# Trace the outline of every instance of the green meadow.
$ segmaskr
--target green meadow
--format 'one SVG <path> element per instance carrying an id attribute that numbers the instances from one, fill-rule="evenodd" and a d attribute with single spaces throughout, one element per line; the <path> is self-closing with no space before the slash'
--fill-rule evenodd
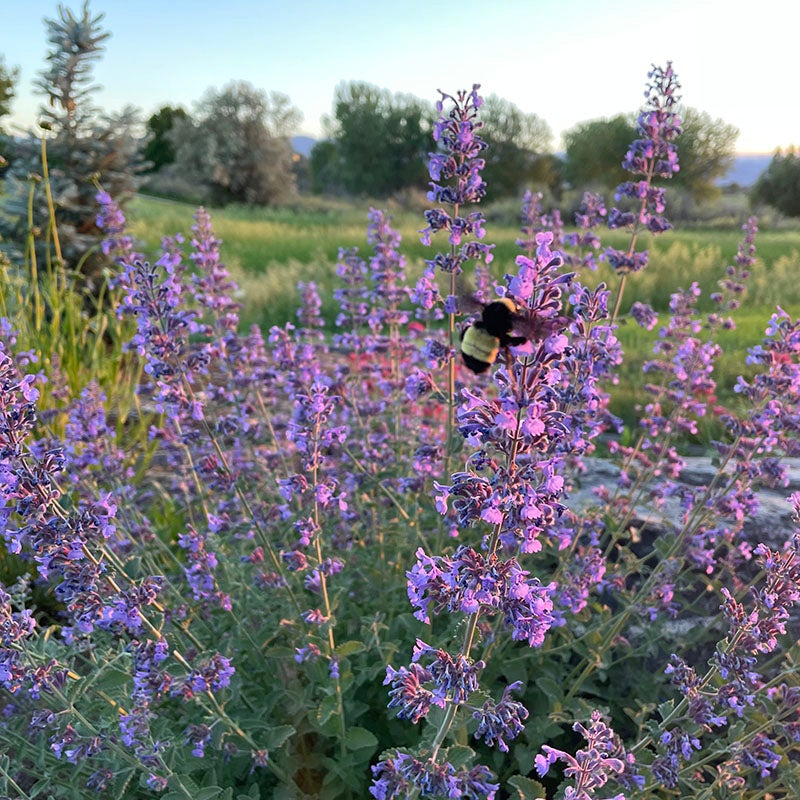
<path id="1" fill-rule="evenodd" d="M 299 301 L 297 281 L 316 282 L 323 302 L 323 314 L 331 326 L 339 308 L 332 294 L 339 284 L 335 271 L 338 249 L 356 247 L 365 259 L 372 253 L 366 241 L 367 202 L 304 200 L 297 207 L 272 209 L 237 207 L 210 210 L 215 233 L 222 241 L 222 258 L 239 284 L 243 323 L 268 328 L 295 320 Z M 760 230 L 756 240 L 758 262 L 750 277 L 735 331 L 721 331 L 718 339 L 724 350 L 716 372 L 721 402 L 735 402 L 732 389 L 738 374 L 747 374 L 746 349 L 760 342 L 769 317 L 777 304 L 794 313 L 800 308 L 800 229 Z M 743 235 L 739 229 L 676 229 L 644 243 L 652 251 L 649 268 L 629 279 L 625 292 L 623 311 L 636 299 L 651 304 L 665 322 L 671 292 L 697 281 L 702 290 L 699 308 L 712 310 L 709 294 L 717 289 L 727 266 L 732 263 Z M 126 208 L 130 229 L 149 258 L 156 253 L 162 237 L 190 229 L 195 206 L 138 195 Z M 636 404 L 645 400 L 634 390 L 642 384 L 641 364 L 650 357 L 659 326 L 649 333 L 623 317 L 618 334 L 626 353 L 613 410 L 632 423 Z M 426 225 L 422 214 L 389 206 L 394 225 L 403 235 L 401 249 L 407 259 L 409 280 L 413 282 L 436 249 L 420 244 L 418 231 Z M 520 232 L 515 223 L 489 221 L 485 241 L 496 243 L 493 273 L 498 278 L 514 270 Z M 580 277 L 592 286 L 604 279 L 615 294 L 619 279 L 602 266 L 596 273 L 587 272 Z M 599 231 L 604 246 L 623 246 L 627 237 L 617 231 Z M 491 205 L 486 214 L 492 220 Z"/>

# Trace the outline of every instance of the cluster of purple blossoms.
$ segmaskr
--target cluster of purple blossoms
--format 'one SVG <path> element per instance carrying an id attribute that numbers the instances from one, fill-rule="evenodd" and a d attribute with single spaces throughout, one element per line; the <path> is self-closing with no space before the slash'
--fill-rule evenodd
<path id="1" fill-rule="evenodd" d="M 372 767 L 374 778 L 369 793 L 377 800 L 418 796 L 440 798 L 464 798 L 468 800 L 493 800 L 500 785 L 491 782 L 491 772 L 480 764 L 470 769 L 462 768 L 458 769 L 448 762 L 440 763 L 434 759 L 423 759 L 395 750 L 390 753 L 378 764 Z"/>
<path id="2" fill-rule="evenodd" d="M 200 206 L 195 213 L 192 232 L 190 260 L 194 263 L 196 270 L 192 275 L 190 281 L 191 290 L 196 306 L 210 315 L 214 324 L 197 328 L 208 335 L 217 332 L 224 339 L 235 333 L 238 328 L 240 304 L 232 298 L 237 287 L 221 260 L 220 253 L 221 240 L 215 236 L 212 229 L 210 216 L 204 208 Z"/>
<path id="3" fill-rule="evenodd" d="M 105 233 L 101 246 L 103 253 L 112 257 L 117 261 L 124 260 L 131 261 L 142 260 L 143 256 L 135 251 L 132 237 L 125 233 L 126 227 L 126 219 L 118 204 L 107 191 L 99 191 L 95 197 L 99 207 L 99 211 L 96 217 L 96 226 Z"/>
<path id="4" fill-rule="evenodd" d="M 323 515 L 328 518 L 335 509 L 340 517 L 345 518 L 348 512 L 347 491 L 340 488 L 339 480 L 325 470 L 331 453 L 344 443 L 349 432 L 347 426 L 331 424 L 342 398 L 332 395 L 321 374 L 306 391 L 298 387 L 293 416 L 288 425 L 287 438 L 295 445 L 302 471 L 279 481 L 280 492 L 287 501 L 298 500 L 303 508 L 312 508 L 312 514 L 298 516 L 292 525 L 298 537 L 283 550 L 280 557 L 286 569 L 291 572 L 308 572 L 305 577 L 304 586 L 310 592 L 321 597 L 326 610 L 311 608 L 302 613 L 302 619 L 309 627 L 326 626 L 332 620 L 327 591 L 328 581 L 343 569 L 343 562 L 336 558 L 323 558 Z M 319 647 L 312 641 L 297 649 L 297 662 L 316 660 L 322 653 Z M 338 674 L 338 662 L 332 652 L 327 654 L 330 661 L 332 676 Z M 292 516 L 288 503 L 281 511 L 285 519 Z"/>
<path id="5" fill-rule="evenodd" d="M 749 381 L 740 376 L 734 388 L 736 392 L 749 399 L 755 410 L 747 420 L 738 420 L 730 416 L 723 417 L 729 429 L 741 439 L 744 446 L 754 447 L 761 453 L 772 451 L 791 456 L 800 456 L 800 447 L 796 435 L 800 421 L 797 414 L 800 403 L 800 366 L 797 361 L 800 350 L 800 321 L 792 319 L 788 313 L 780 308 L 771 317 L 763 344 L 755 346 L 748 351 L 747 363 L 764 369 Z"/>
<path id="6" fill-rule="evenodd" d="M 451 280 L 463 271 L 464 264 L 469 261 L 491 262 L 493 246 L 480 243 L 485 235 L 484 218 L 480 211 L 461 216 L 462 206 L 480 202 L 485 194 L 485 184 L 480 175 L 486 161 L 480 155 L 487 146 L 478 133 L 484 123 L 476 118 L 483 102 L 478 93 L 479 86 L 475 84 L 471 92 L 460 91 L 455 97 L 442 93 L 437 105 L 438 118 L 434 124 L 433 137 L 439 146 L 438 151 L 429 154 L 428 168 L 431 179 L 428 197 L 430 202 L 450 206 L 452 213 L 440 207 L 425 211 L 427 227 L 421 231 L 423 244 L 430 245 L 432 235 L 446 230 L 451 247 L 448 252 L 440 252 L 432 259 L 426 259 L 426 267 L 411 296 L 424 312 L 429 312 L 437 300 L 436 269 L 451 275 Z M 451 308 L 457 302 L 452 295 L 449 301 Z M 455 309 L 450 308 L 447 313 L 455 313 Z M 465 237 L 474 237 L 468 241 L 464 241 Z M 446 102 L 450 109 L 445 113 Z"/>
<path id="7" fill-rule="evenodd" d="M 602 195 L 592 192 L 585 192 L 579 209 L 575 214 L 575 223 L 579 230 L 572 233 L 563 234 L 562 240 L 565 248 L 573 248 L 573 251 L 565 250 L 564 256 L 566 265 L 571 268 L 587 268 L 592 271 L 596 271 L 598 264 L 597 252 L 600 246 L 600 240 L 595 231 L 604 221 L 607 212 Z"/>
<path id="8" fill-rule="evenodd" d="M 65 474 L 70 483 L 83 493 L 97 490 L 99 486 L 112 487 L 117 499 L 130 498 L 133 492 L 131 484 L 133 469 L 125 453 L 116 443 L 116 432 L 107 420 L 105 395 L 97 384 L 92 382 L 82 390 L 79 398 L 70 404 L 64 438 Z M 110 546 L 121 549 L 129 545 L 129 540 L 121 534 L 108 541 Z"/>
<path id="9" fill-rule="evenodd" d="M 729 330 L 736 328 L 732 318 L 723 314 L 734 311 L 739 308 L 742 296 L 745 290 L 751 267 L 755 264 L 755 237 L 758 231 L 757 217 L 750 217 L 742 227 L 745 234 L 744 239 L 739 243 L 737 253 L 734 259 L 734 264 L 727 266 L 725 277 L 719 281 L 720 291 L 711 294 L 711 298 L 717 305 L 718 311 L 708 315 L 708 325 L 713 329 L 720 327 Z"/>
<path id="10" fill-rule="evenodd" d="M 609 316 L 608 307 L 609 292 L 603 282 L 592 290 L 576 281 L 571 286 L 569 301 L 572 308 L 572 318 L 569 324 L 570 347 L 565 352 L 564 363 L 561 367 L 562 379 L 557 389 L 560 407 L 565 413 L 565 424 L 570 436 L 560 446 L 572 470 L 583 470 L 581 457 L 594 452 L 594 440 L 607 431 L 621 429 L 621 422 L 609 412 L 610 395 L 603 386 L 616 381 L 616 369 L 622 362 L 622 348 L 616 336 L 616 325 L 607 321 Z"/>
<path id="11" fill-rule="evenodd" d="M 574 756 L 547 745 L 542 746 L 543 755 L 536 755 L 536 771 L 543 777 L 557 760 L 565 763 L 564 776 L 575 780 L 575 785 L 567 788 L 564 796 L 570 800 L 594 800 L 595 792 L 611 780 L 615 781 L 627 789 L 643 788 L 645 778 L 635 772 L 635 756 L 626 752 L 618 737 L 604 721 L 599 711 L 593 711 L 588 728 L 576 721 L 572 729 L 581 734 L 587 741 L 586 747 L 578 750 Z M 625 792 L 620 792 L 608 800 L 625 800 Z"/>
<path id="12" fill-rule="evenodd" d="M 511 698 L 511 693 L 518 690 L 522 687 L 522 681 L 516 681 L 505 687 L 500 701 L 496 702 L 490 698 L 486 700 L 481 708 L 474 711 L 472 716 L 479 723 L 474 735 L 475 739 L 483 739 L 489 747 L 497 744 L 499 752 L 509 752 L 509 747 L 504 737 L 511 739 L 515 738 L 524 729 L 524 722 L 529 716 L 528 710 L 519 702 Z"/>
<path id="13" fill-rule="evenodd" d="M 654 310 L 650 305 L 636 300 L 631 307 L 630 312 L 631 316 L 639 326 L 649 331 L 653 329 L 658 324 L 658 316 Z"/>
<path id="14" fill-rule="evenodd" d="M 409 323 L 410 314 L 400 306 L 409 296 L 410 292 L 406 284 L 406 260 L 399 250 L 401 235 L 391 225 L 391 217 L 383 211 L 371 208 L 368 215 L 367 242 L 373 247 L 373 254 L 369 260 L 369 265 L 372 288 L 370 294 L 371 308 L 368 320 L 371 331 L 376 338 L 375 348 L 380 352 L 388 348 L 394 357 L 400 357 L 398 350 L 405 338 L 401 333 L 401 328 Z"/>
<path id="15" fill-rule="evenodd" d="M 646 104 L 638 119 L 638 137 L 632 144 L 623 162 L 623 167 L 635 175 L 643 176 L 641 180 L 626 182 L 618 187 L 615 196 L 617 202 L 627 197 L 634 210 L 626 211 L 614 207 L 608 214 L 608 227 L 612 229 L 626 228 L 631 231 L 631 242 L 627 251 L 611 248 L 605 250 L 605 259 L 616 272 L 623 274 L 640 271 L 648 264 L 648 252 L 635 250 L 637 232 L 643 229 L 656 236 L 672 227 L 663 216 L 664 206 L 664 189 L 652 185 L 653 178 L 671 178 L 679 169 L 675 140 L 681 132 L 681 122 L 674 109 L 680 97 L 677 93 L 680 87 L 670 61 L 665 68 L 654 67 L 648 75 L 649 81 L 645 94 Z"/>
<path id="16" fill-rule="evenodd" d="M 543 222 L 544 212 L 541 202 L 543 196 L 541 192 L 534 193 L 530 190 L 526 190 L 523 196 L 521 211 L 521 226 L 520 230 L 524 237 L 515 239 L 515 245 L 527 255 L 530 256 L 536 251 L 536 234 L 542 232 L 545 226 Z"/>
<path id="17" fill-rule="evenodd" d="M 336 326 L 346 328 L 346 332 L 335 337 L 335 343 L 349 350 L 361 350 L 361 338 L 357 331 L 367 325 L 369 316 L 368 291 L 366 283 L 368 268 L 366 262 L 358 253 L 358 248 L 339 249 L 336 273 L 344 287 L 334 290 L 334 297 L 340 304 L 341 310 L 336 319 Z"/>
<path id="18" fill-rule="evenodd" d="M 492 616 L 499 615 L 515 640 L 527 641 L 530 647 L 541 646 L 547 631 L 553 623 L 551 593 L 553 587 L 545 586 L 521 567 L 515 558 L 503 560 L 494 555 L 488 557 L 463 544 L 452 556 L 428 557 L 420 547 L 417 552 L 417 562 L 407 574 L 409 599 L 415 610 L 414 615 L 423 622 L 430 623 L 430 613 L 439 614 L 443 612 Z"/>
<path id="19" fill-rule="evenodd" d="M 681 658 L 673 654 L 665 671 L 685 698 L 686 708 L 683 715 L 687 721 L 705 731 L 727 725 L 732 714 L 739 719 L 756 706 L 759 698 L 777 699 L 785 710 L 791 712 L 799 702 L 793 693 L 769 687 L 756 668 L 757 656 L 775 651 L 779 638 L 786 635 L 793 609 L 800 605 L 800 534 L 796 534 L 783 551 L 774 551 L 761 543 L 755 549 L 756 560 L 764 573 L 764 579 L 750 589 L 754 608 L 749 611 L 724 587 L 722 611 L 728 626 L 728 635 L 717 647 L 711 662 L 720 680 L 699 679 L 694 669 Z M 698 734 L 691 734 L 684 727 L 676 726 L 663 733 L 660 740 L 661 751 L 651 767 L 654 777 L 666 787 L 677 786 L 681 764 L 689 761 L 694 751 L 702 748 Z M 724 769 L 732 774 L 755 770 L 761 779 L 770 776 L 782 758 L 774 751 L 777 743 L 762 730 L 735 743 Z M 783 735 L 794 741 L 794 728 L 783 726 L 775 719 L 775 735 Z M 800 507 L 800 495 L 793 501 Z"/>
<path id="20" fill-rule="evenodd" d="M 321 311 L 322 305 L 316 283 L 312 281 L 307 282 L 299 281 L 297 287 L 301 300 L 297 313 L 299 325 L 298 335 L 312 341 L 316 341 L 319 345 L 324 337 L 322 330 L 325 324 Z"/>
<path id="21" fill-rule="evenodd" d="M 218 562 L 216 554 L 207 548 L 208 534 L 201 534 L 191 525 L 187 525 L 185 532 L 178 537 L 178 544 L 186 554 L 183 569 L 187 584 L 191 591 L 193 599 L 201 604 L 203 608 L 219 607 L 229 612 L 232 608 L 232 601 L 229 595 L 219 589 L 215 575 Z M 214 534 L 216 526 L 212 522 L 209 526 L 209 534 Z"/>
<path id="22" fill-rule="evenodd" d="M 189 701 L 197 694 L 210 692 L 215 693 L 230 685 L 230 681 L 235 672 L 235 669 L 228 658 L 216 653 L 202 660 L 200 665 L 192 669 L 186 676 L 173 682 L 171 690 L 172 696 L 180 697 L 185 701 Z"/>
<path id="23" fill-rule="evenodd" d="M 145 261 L 123 262 L 124 270 L 119 280 L 125 292 L 120 304 L 119 313 L 133 315 L 137 323 L 137 331 L 127 346 L 145 359 L 144 371 L 153 379 L 156 388 L 154 394 L 158 410 L 180 415 L 187 414 L 196 420 L 202 419 L 202 406 L 188 396 L 181 382 L 182 376 L 192 371 L 204 371 L 208 363 L 201 353 L 189 356 L 188 336 L 196 324 L 197 312 L 183 307 L 182 268 L 179 255 L 166 253 L 152 265 Z"/>

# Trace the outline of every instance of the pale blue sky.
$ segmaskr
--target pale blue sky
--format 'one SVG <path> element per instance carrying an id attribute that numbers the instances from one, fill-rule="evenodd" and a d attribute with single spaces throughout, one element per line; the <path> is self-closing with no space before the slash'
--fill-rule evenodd
<path id="1" fill-rule="evenodd" d="M 112 35 L 93 75 L 104 88 L 94 100 L 106 110 L 117 111 L 132 103 L 147 116 L 166 103 L 191 108 L 209 87 L 220 88 L 230 80 L 246 80 L 263 89 L 284 92 L 304 115 L 299 132 L 319 137 L 321 116 L 330 113 L 335 85 L 342 81 L 363 80 L 394 92 L 406 92 L 435 102 L 439 88 L 451 93 L 481 82 L 483 94 L 498 94 L 547 120 L 558 142 L 561 133 L 581 121 L 639 109 L 649 66 L 671 59 L 682 84 L 683 102 L 739 127 L 739 152 L 766 152 L 800 142 L 800 108 L 796 86 L 800 2 L 796 0 L 664 0 L 646 3 L 629 0 L 383 0 L 215 0 L 91 0 L 90 10 L 105 13 L 103 24 Z M 9 123 L 26 128 L 34 124 L 42 98 L 33 92 L 32 81 L 44 65 L 47 46 L 43 17 L 57 17 L 57 0 L 0 0 L 0 49 L 7 66 L 20 66 L 21 76 Z M 79 15 L 83 0 L 69 0 L 64 4 Z"/>

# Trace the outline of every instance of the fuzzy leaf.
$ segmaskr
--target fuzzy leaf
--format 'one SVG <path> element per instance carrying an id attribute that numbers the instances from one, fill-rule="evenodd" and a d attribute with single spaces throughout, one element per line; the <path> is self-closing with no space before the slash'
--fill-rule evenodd
<path id="1" fill-rule="evenodd" d="M 546 791 L 544 786 L 538 782 L 524 776 L 517 775 L 510 778 L 507 783 L 516 789 L 519 800 L 541 800 L 546 797 Z"/>
<path id="2" fill-rule="evenodd" d="M 371 732 L 364 728 L 355 726 L 347 729 L 346 742 L 348 750 L 354 751 L 366 749 L 374 749 L 377 745 L 378 741 L 376 736 Z"/>

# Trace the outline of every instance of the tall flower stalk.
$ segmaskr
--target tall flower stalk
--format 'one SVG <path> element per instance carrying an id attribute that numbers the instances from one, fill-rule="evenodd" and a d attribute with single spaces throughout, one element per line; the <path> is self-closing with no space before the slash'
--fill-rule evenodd
<path id="1" fill-rule="evenodd" d="M 612 319 L 617 319 L 628 274 L 644 269 L 648 262 L 648 251 L 637 250 L 637 241 L 642 230 L 657 235 L 671 228 L 671 224 L 663 216 L 665 205 L 665 189 L 654 185 L 654 179 L 670 179 L 679 169 L 676 140 L 681 131 L 681 122 L 674 108 L 680 98 L 677 92 L 680 87 L 670 61 L 665 68 L 654 66 L 648 74 L 649 82 L 645 91 L 646 104 L 638 118 L 638 137 L 631 145 L 623 162 L 624 168 L 640 179 L 622 183 L 617 188 L 615 196 L 617 202 L 627 197 L 630 210 L 612 208 L 608 216 L 608 228 L 630 231 L 629 245 L 626 250 L 607 248 L 604 253 L 606 261 L 621 276 Z"/>
<path id="2" fill-rule="evenodd" d="M 451 503 L 461 529 L 484 528 L 480 546 L 461 544 L 452 555 L 432 556 L 418 548 L 416 563 L 408 573 L 408 593 L 417 619 L 430 624 L 432 616 L 446 612 L 463 618 L 461 639 L 454 641 L 455 651 L 434 647 L 418 638 L 409 667 L 387 667 L 385 683 L 391 685 L 389 707 L 398 708 L 398 716 L 416 723 L 427 717 L 434 706 L 443 711 L 430 744 L 416 754 L 394 750 L 372 769 L 375 775 L 371 791 L 375 798 L 434 796 L 494 797 L 497 787 L 486 767 L 459 768 L 448 761 L 447 741 L 453 729 L 471 718 L 478 721 L 475 737 L 506 752 L 509 741 L 521 733 L 528 710 L 511 696 L 519 684 L 508 686 L 501 698 L 478 705 L 471 701 L 487 663 L 473 654 L 493 626 L 531 647 L 540 647 L 554 622 L 552 593 L 556 587 L 545 585 L 520 565 L 522 554 L 536 553 L 543 547 L 540 538 L 554 523 L 559 512 L 564 480 L 557 473 L 562 460 L 558 450 L 568 433 L 554 391 L 567 343 L 563 324 L 529 345 L 527 352 L 496 371 L 497 399 L 486 399 L 464 388 L 458 414 L 459 431 L 468 444 L 478 448 L 468 460 L 466 470 L 452 474 L 451 485 L 437 485 L 436 508 L 444 515 Z M 562 259 L 548 248 L 553 234 L 540 234 L 534 258 L 518 257 L 519 274 L 509 277 L 509 290 L 531 318 L 557 316 L 561 295 L 571 277 L 558 274 Z"/>
<path id="3" fill-rule="evenodd" d="M 456 394 L 455 385 L 456 318 L 458 311 L 458 299 L 456 295 L 456 279 L 468 261 L 491 262 L 493 245 L 481 244 L 485 234 L 483 213 L 476 211 L 464 214 L 465 207 L 479 203 L 486 193 L 486 185 L 480 176 L 486 161 L 480 156 L 487 144 L 479 135 L 484 123 L 477 118 L 483 101 L 478 93 L 479 85 L 475 84 L 470 92 L 463 90 L 452 96 L 440 91 L 441 97 L 436 106 L 439 116 L 434 124 L 433 137 L 440 149 L 429 154 L 428 169 L 431 179 L 428 200 L 442 206 L 425 211 L 427 226 L 422 232 L 421 241 L 430 246 L 432 236 L 442 231 L 448 233 L 449 251 L 437 253 L 432 259 L 427 259 L 421 282 L 427 285 L 436 285 L 436 271 L 440 270 L 449 276 L 448 293 L 444 301 L 444 310 L 447 316 L 448 349 L 446 355 L 448 382 L 448 418 L 444 473 L 448 472 L 453 446 L 453 415 Z M 418 290 L 419 296 L 431 296 Z"/>

